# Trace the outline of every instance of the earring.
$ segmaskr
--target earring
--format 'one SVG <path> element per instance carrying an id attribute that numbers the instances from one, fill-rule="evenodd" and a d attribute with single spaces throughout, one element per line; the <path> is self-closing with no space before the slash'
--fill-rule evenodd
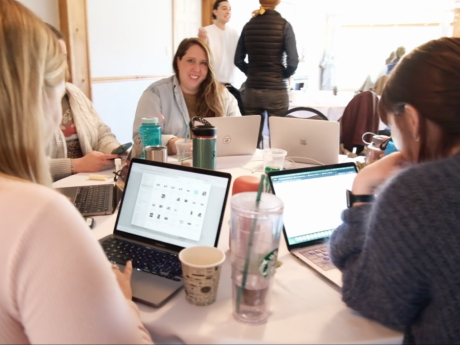
<path id="1" fill-rule="evenodd" d="M 420 140 L 420 137 L 416 137 L 414 140 L 417 142 L 421 141 Z"/>

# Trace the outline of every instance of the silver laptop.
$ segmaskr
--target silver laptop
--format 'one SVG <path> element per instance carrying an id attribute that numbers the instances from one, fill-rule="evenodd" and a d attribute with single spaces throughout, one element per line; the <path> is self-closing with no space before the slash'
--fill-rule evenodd
<path id="1" fill-rule="evenodd" d="M 261 124 L 261 115 L 245 115 L 247 116 L 225 117 L 206 118 L 211 124 L 217 128 L 217 156 L 226 156 L 253 155 L 255 152 L 257 147 L 259 131 Z"/>
<path id="2" fill-rule="evenodd" d="M 101 239 L 100 242 L 109 260 L 123 267 L 128 260 L 132 261 L 134 269 L 131 281 L 134 299 L 156 307 L 161 306 L 183 286 L 181 268 L 177 253 L 184 248 L 194 246 L 217 246 L 232 175 L 226 173 L 138 159 L 132 159 L 113 234 Z"/>
<path id="3" fill-rule="evenodd" d="M 270 147 L 287 150 L 287 157 L 295 161 L 316 164 L 338 164 L 340 133 L 340 123 L 335 121 L 316 120 L 289 118 L 272 116 L 269 118 L 270 126 Z"/>
<path id="4" fill-rule="evenodd" d="M 109 184 L 82 186 L 66 187 L 57 189 L 60 193 L 64 194 L 74 205 L 84 217 L 88 217 L 106 215 L 112 214 L 115 210 L 121 198 L 122 192 L 113 182 Z"/>
<path id="5" fill-rule="evenodd" d="M 284 224 L 284 235 L 289 251 L 338 286 L 342 287 L 342 279 L 341 272 L 330 262 L 326 241 L 335 229 L 342 223 L 341 214 L 347 208 L 346 195 L 346 190 L 351 189 L 353 181 L 358 171 L 354 163 L 341 164 L 279 171 L 269 173 L 269 179 L 273 191 L 284 203 L 284 212 L 283 216 Z"/>

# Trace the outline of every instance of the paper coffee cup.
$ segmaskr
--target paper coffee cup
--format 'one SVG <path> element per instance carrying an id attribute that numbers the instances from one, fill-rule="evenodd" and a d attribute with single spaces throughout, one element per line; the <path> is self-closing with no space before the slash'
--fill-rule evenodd
<path id="1" fill-rule="evenodd" d="M 221 270 L 222 264 L 225 260 L 225 255 L 223 251 L 217 248 L 202 246 L 184 248 L 179 254 L 179 258 L 181 262 L 182 268 L 184 285 L 186 296 L 186 300 L 193 305 L 200 306 L 205 306 L 214 303 L 216 299 Z"/>

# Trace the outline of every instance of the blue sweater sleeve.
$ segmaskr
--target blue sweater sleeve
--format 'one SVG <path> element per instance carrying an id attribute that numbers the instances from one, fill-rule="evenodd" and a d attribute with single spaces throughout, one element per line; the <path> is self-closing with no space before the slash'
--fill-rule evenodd
<path id="1" fill-rule="evenodd" d="M 379 196 L 375 204 L 355 207 L 344 211 L 342 216 L 343 224 L 332 233 L 329 245 L 332 262 L 342 271 L 343 277 L 342 299 L 347 305 L 363 314 L 388 326 L 402 329 L 412 324 L 429 298 L 429 288 L 423 268 L 418 261 L 425 245 L 420 244 L 427 238 L 419 235 L 420 225 L 418 214 L 423 210 L 412 191 L 417 183 L 410 177 L 403 173 L 388 184 Z"/>

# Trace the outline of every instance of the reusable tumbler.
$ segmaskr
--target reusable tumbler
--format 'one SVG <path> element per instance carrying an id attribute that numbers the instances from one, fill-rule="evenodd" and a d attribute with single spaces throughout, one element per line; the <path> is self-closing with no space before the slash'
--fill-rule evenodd
<path id="1" fill-rule="evenodd" d="M 257 192 L 246 192 L 232 196 L 231 231 L 231 249 L 233 304 L 233 315 L 238 321 L 255 324 L 263 323 L 268 319 L 271 287 L 276 266 L 280 236 L 283 224 L 282 217 L 284 207 L 283 203 L 276 195 L 262 192 L 260 202 L 256 202 Z"/>
<path id="2" fill-rule="evenodd" d="M 193 137 L 193 166 L 195 167 L 216 170 L 216 147 L 217 129 L 204 119 L 199 117 L 193 117 L 190 121 L 190 127 Z M 199 122 L 203 125 L 195 127 L 194 122 Z"/>

